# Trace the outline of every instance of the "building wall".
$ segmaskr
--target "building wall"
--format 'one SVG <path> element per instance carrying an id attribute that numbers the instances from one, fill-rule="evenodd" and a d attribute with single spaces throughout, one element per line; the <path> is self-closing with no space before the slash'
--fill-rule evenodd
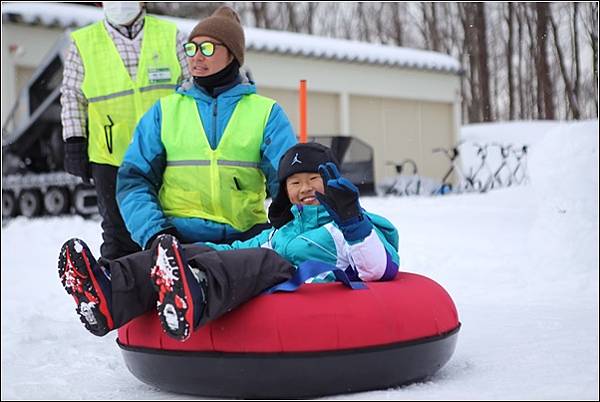
<path id="1" fill-rule="evenodd" d="M 298 87 L 301 79 L 307 79 L 307 129 L 309 135 L 330 134 L 350 135 L 360 138 L 373 147 L 375 158 L 375 177 L 377 182 L 396 173 L 394 167 L 386 163 L 399 163 L 406 158 L 414 159 L 421 174 L 440 179 L 448 168 L 448 161 L 441 153 L 433 154 L 432 149 L 439 147 L 449 148 L 457 141 L 459 125 L 459 77 L 455 75 L 403 69 L 386 66 L 347 63 L 331 60 L 316 60 L 290 56 L 248 52 L 246 58 L 256 82 L 259 93 L 272 97 L 282 105 L 294 127 L 298 132 Z"/>
<path id="2" fill-rule="evenodd" d="M 450 147 L 455 141 L 455 133 L 453 127 L 452 105 L 448 103 L 404 100 L 359 96 L 352 96 L 350 101 L 352 134 L 364 140 L 374 148 L 375 160 L 375 171 L 376 183 L 384 178 L 395 174 L 394 163 L 399 163 L 408 158 L 413 160 L 417 166 L 419 174 L 435 178 L 441 178 L 449 165 L 442 155 L 432 153 L 432 149 L 438 147 Z"/>
<path id="3" fill-rule="evenodd" d="M 311 135 L 340 135 L 339 105 L 339 95 L 332 93 L 327 93 L 314 91 L 310 91 L 307 95 L 307 132 Z M 294 127 L 297 134 L 299 134 L 299 98 L 297 90 L 288 90 L 269 87 L 264 87 L 258 83 L 257 93 L 275 99 L 276 99 L 285 112 Z"/>

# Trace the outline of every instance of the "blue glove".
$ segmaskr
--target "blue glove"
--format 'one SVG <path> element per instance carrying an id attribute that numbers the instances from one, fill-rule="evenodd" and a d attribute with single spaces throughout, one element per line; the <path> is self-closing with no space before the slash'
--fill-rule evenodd
<path id="1" fill-rule="evenodd" d="M 347 179 L 341 176 L 335 164 L 329 162 L 319 166 L 319 172 L 322 176 L 325 190 L 325 194 L 317 192 L 316 196 L 320 203 L 328 212 L 331 217 L 343 233 L 345 239 L 349 242 L 355 242 L 360 241 L 369 235 L 372 229 L 372 222 L 364 217 L 359 201 L 359 192 L 357 187 Z"/>

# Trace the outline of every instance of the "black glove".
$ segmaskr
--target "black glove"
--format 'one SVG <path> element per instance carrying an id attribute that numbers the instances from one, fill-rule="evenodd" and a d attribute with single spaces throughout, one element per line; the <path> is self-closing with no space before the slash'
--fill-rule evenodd
<path id="1" fill-rule="evenodd" d="M 316 196 L 320 203 L 328 212 L 331 217 L 341 230 L 346 240 L 352 242 L 362 240 L 371 233 L 372 225 L 369 219 L 364 219 L 361 207 L 359 201 L 359 190 L 355 185 L 345 178 L 341 176 L 335 164 L 329 162 L 319 166 L 319 171 L 323 179 L 325 194 L 317 192 Z"/>
<path id="2" fill-rule="evenodd" d="M 362 211 L 358 200 L 359 196 L 359 192 L 356 186 L 348 180 L 341 176 L 335 164 L 330 162 L 319 166 L 319 172 L 323 179 L 325 194 L 316 193 L 318 200 L 328 211 L 330 215 L 339 226 L 349 223 L 353 223 L 362 220 Z"/>
<path id="3" fill-rule="evenodd" d="M 80 177 L 85 182 L 89 182 L 91 176 L 90 167 L 87 149 L 87 139 L 83 137 L 72 137 L 67 139 L 65 144 L 64 167 L 67 172 L 73 175 Z"/>
<path id="4" fill-rule="evenodd" d="M 160 231 L 152 236 L 148 241 L 144 249 L 146 250 L 152 248 L 153 244 L 154 241 L 161 235 L 165 234 L 169 234 L 173 236 L 179 240 L 179 241 L 183 240 L 181 235 L 175 227 L 170 227 L 168 228 Z"/>
<path id="5" fill-rule="evenodd" d="M 280 186 L 278 194 L 273 200 L 268 210 L 268 217 L 269 221 L 274 228 L 278 229 L 283 226 L 294 218 L 292 213 L 290 209 L 292 205 L 287 195 L 286 189 Z"/>

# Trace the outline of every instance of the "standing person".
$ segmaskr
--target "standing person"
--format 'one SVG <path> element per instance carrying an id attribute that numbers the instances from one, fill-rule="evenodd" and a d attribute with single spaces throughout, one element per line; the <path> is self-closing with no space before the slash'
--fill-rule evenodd
<path id="1" fill-rule="evenodd" d="M 224 5 L 194 27 L 184 47 L 193 79 L 181 86 L 176 93 L 160 100 L 142 118 L 118 174 L 117 195 L 120 210 L 133 239 L 142 247 L 148 248 L 159 234 L 172 234 L 184 243 L 201 241 L 226 242 L 248 238 L 264 229 L 267 221 L 264 203 L 268 193 L 273 197 L 278 193 L 277 166 L 282 154 L 297 141 L 290 123 L 282 108 L 273 100 L 256 94 L 256 87 L 239 69 L 244 63 L 245 38 L 239 17 L 233 9 Z"/>
<path id="2" fill-rule="evenodd" d="M 102 218 L 103 242 L 100 252 L 103 258 L 114 259 L 140 250 L 139 246 L 132 241 L 120 214 L 115 196 L 117 172 L 139 119 L 160 97 L 173 93 L 177 83 L 190 76 L 182 47 L 185 38 L 173 24 L 147 15 L 141 3 L 135 2 L 104 2 L 103 7 L 105 19 L 80 29 L 70 34 L 73 40 L 66 56 L 61 93 L 63 136 L 65 143 L 65 170 L 87 181 L 92 177 L 96 188 L 99 211 Z"/>

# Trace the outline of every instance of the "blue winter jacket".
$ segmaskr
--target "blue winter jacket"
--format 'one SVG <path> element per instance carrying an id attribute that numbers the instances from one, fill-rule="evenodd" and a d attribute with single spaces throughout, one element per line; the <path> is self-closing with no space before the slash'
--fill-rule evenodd
<path id="1" fill-rule="evenodd" d="M 326 209 L 322 206 L 302 206 L 294 205 L 291 210 L 295 218 L 278 229 L 268 229 L 246 241 L 236 241 L 229 245 L 206 243 L 204 244 L 218 250 L 227 250 L 259 247 L 272 249 L 296 266 L 308 260 L 315 260 L 327 263 L 345 271 L 351 280 L 372 281 L 383 281 L 395 278 L 399 267 L 398 244 L 398 232 L 391 222 L 384 218 L 374 214 L 363 212 L 372 225 L 370 233 L 361 240 L 349 242 L 345 240 L 342 232 L 333 221 Z M 320 281 L 329 281 L 334 279 L 330 272 L 316 279 Z"/>
<path id="2" fill-rule="evenodd" d="M 166 216 L 161 207 L 158 196 L 166 163 L 165 149 L 161 140 L 161 123 L 162 119 L 160 103 L 156 102 L 141 119 L 136 128 L 133 139 L 126 153 L 122 164 L 118 171 L 116 195 L 121 214 L 132 237 L 141 247 L 145 247 L 150 239 L 156 234 L 167 229 L 176 228 L 184 242 L 210 241 L 215 242 L 226 242 L 237 239 L 240 232 L 229 225 L 199 218 L 187 218 Z M 189 81 L 178 88 L 177 92 L 194 98 L 210 145 L 213 149 L 217 147 L 237 103 L 244 95 L 256 93 L 256 86 L 248 82 L 240 83 L 213 98 Z M 287 116 L 279 105 L 275 104 L 272 109 L 264 133 L 263 142 L 260 149 L 262 158 L 259 165 L 267 180 L 267 193 L 274 197 L 278 191 L 277 169 L 280 158 L 297 140 Z"/>

